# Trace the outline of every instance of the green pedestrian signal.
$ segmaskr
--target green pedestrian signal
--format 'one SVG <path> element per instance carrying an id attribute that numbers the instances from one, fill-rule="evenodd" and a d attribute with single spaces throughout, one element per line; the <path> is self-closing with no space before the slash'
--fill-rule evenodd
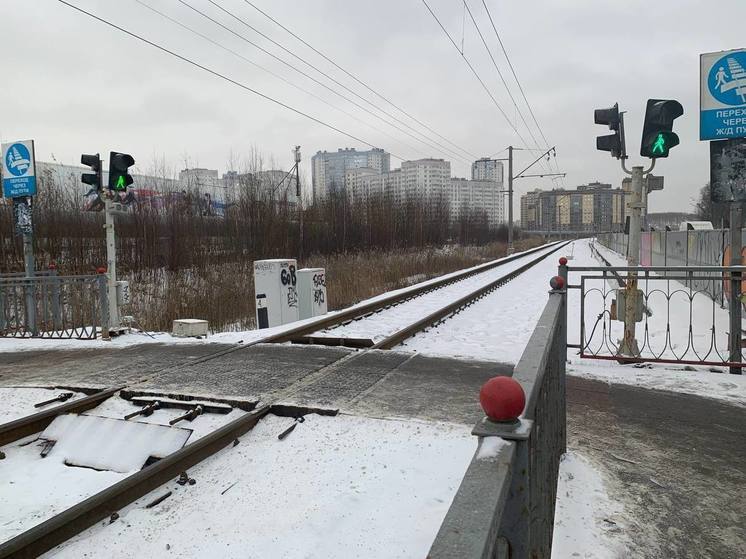
<path id="1" fill-rule="evenodd" d="M 109 181 L 108 188 L 113 191 L 120 192 L 126 192 L 127 187 L 133 183 L 133 178 L 129 173 L 129 169 L 135 162 L 134 158 L 128 154 L 116 152 L 110 152 L 109 173 Z"/>
<path id="2" fill-rule="evenodd" d="M 663 154 L 665 151 L 665 139 L 664 135 L 659 133 L 653 146 L 653 150 L 652 151 L 654 154 L 657 153 Z"/>
<path id="3" fill-rule="evenodd" d="M 679 136 L 672 131 L 674 120 L 683 114 L 683 109 L 679 101 L 671 100 L 649 99 L 647 104 L 642 137 L 640 155 L 651 158 L 667 158 L 671 149 L 679 144 Z"/>

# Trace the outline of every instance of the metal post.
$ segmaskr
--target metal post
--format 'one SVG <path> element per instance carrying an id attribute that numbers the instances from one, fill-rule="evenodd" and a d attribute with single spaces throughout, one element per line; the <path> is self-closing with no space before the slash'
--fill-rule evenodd
<path id="1" fill-rule="evenodd" d="M 299 265 L 303 255 L 303 244 L 304 238 L 303 231 L 304 227 L 303 220 L 303 214 L 302 193 L 299 173 L 301 172 L 299 166 L 301 159 L 300 146 L 296 146 L 295 151 L 296 188 L 297 205 L 299 224 L 299 242 L 298 261 Z"/>
<path id="2" fill-rule="evenodd" d="M 105 223 L 104 227 L 106 231 L 107 265 L 108 316 L 109 330 L 117 330 L 120 326 L 117 303 L 116 290 L 116 246 L 113 211 L 113 201 L 107 195 L 105 198 Z"/>
<path id="3" fill-rule="evenodd" d="M 28 232 L 23 234 L 23 240 L 25 275 L 27 279 L 25 297 L 26 305 L 26 330 L 31 332 L 33 336 L 39 335 L 36 322 L 36 308 L 35 285 L 33 279 L 35 266 L 33 250 L 33 238 L 32 233 Z"/>
<path id="4" fill-rule="evenodd" d="M 99 308 L 102 339 L 106 340 L 110 340 L 110 329 L 109 310 L 107 290 L 107 280 L 102 274 L 98 279 Z"/>
<path id="5" fill-rule="evenodd" d="M 627 254 L 628 266 L 633 267 L 639 266 L 640 243 L 643 178 L 643 166 L 634 166 L 632 170 L 632 199 L 630 205 L 630 223 Z M 635 337 L 637 292 L 637 272 L 629 272 L 626 283 L 624 334 L 619 350 L 620 355 L 634 357 L 639 357 L 639 348 Z"/>
<path id="6" fill-rule="evenodd" d="M 741 318 L 742 313 L 741 300 L 741 274 L 733 272 L 731 276 L 730 321 L 730 332 L 729 345 L 731 362 L 741 362 L 741 343 L 742 339 Z M 742 214 L 740 203 L 730 202 L 730 241 L 731 253 L 730 266 L 741 266 L 742 235 L 741 231 L 742 223 Z M 738 366 L 730 366 L 730 374 L 742 374 L 742 368 Z"/>
<path id="7" fill-rule="evenodd" d="M 508 246 L 507 251 L 508 255 L 512 254 L 514 249 L 513 246 L 513 146 L 509 146 L 508 151 L 509 155 L 508 160 L 508 232 Z"/>

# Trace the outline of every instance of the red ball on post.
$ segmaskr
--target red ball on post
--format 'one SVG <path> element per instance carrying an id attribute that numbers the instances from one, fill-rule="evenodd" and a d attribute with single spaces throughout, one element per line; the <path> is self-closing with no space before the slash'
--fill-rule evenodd
<path id="1" fill-rule="evenodd" d="M 107 267 L 103 266 L 101 266 L 97 268 L 96 271 L 98 274 L 103 274 L 107 273 Z"/>
<path id="2" fill-rule="evenodd" d="M 567 258 L 563 256 L 559 258 L 559 264 L 562 266 L 566 266 L 568 262 Z"/>
<path id="3" fill-rule="evenodd" d="M 551 278 L 550 283 L 550 287 L 554 290 L 560 290 L 564 289 L 565 285 L 565 281 L 563 277 L 559 276 L 555 276 Z"/>
<path id="4" fill-rule="evenodd" d="M 479 396 L 481 406 L 488 418 L 493 421 L 504 422 L 516 420 L 522 412 L 525 406 L 525 394 L 520 384 L 516 380 L 511 377 L 503 376 L 498 376 L 490 379 L 481 387 Z"/>

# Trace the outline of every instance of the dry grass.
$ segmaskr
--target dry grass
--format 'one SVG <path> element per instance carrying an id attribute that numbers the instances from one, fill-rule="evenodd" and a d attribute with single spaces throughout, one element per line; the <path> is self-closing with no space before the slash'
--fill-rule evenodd
<path id="1" fill-rule="evenodd" d="M 170 330 L 172 320 L 179 318 L 200 318 L 208 320 L 213 331 L 234 331 L 254 328 L 254 295 L 252 262 L 222 264 L 204 268 L 190 268 L 174 271 L 164 269 L 150 270 L 127 275 L 131 282 L 132 304 L 128 311 L 144 329 L 159 331 Z M 492 243 L 481 247 L 466 247 L 452 246 L 419 250 L 371 251 L 325 256 L 312 256 L 300 263 L 301 267 L 321 267 L 326 269 L 330 310 L 346 307 L 369 297 L 471 266 L 506 255 L 505 243 Z M 516 243 L 517 250 L 525 250 L 542 243 L 541 239 L 522 239 Z"/>

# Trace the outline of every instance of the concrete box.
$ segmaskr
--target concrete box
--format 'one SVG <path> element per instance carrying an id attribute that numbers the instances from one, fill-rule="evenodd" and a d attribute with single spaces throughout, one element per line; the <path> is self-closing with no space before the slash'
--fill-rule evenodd
<path id="1" fill-rule="evenodd" d="M 295 259 L 273 259 L 254 262 L 254 277 L 256 308 L 256 322 L 258 328 L 270 328 L 299 320 L 297 285 L 297 265 Z"/>
<path id="2" fill-rule="evenodd" d="M 306 268 L 297 271 L 298 287 L 299 309 L 299 318 L 303 319 L 326 314 L 327 310 L 327 296 L 325 280 L 325 269 L 321 268 Z"/>
<path id="3" fill-rule="evenodd" d="M 178 319 L 173 321 L 172 335 L 176 337 L 185 337 L 208 336 L 208 321 L 199 319 Z"/>

